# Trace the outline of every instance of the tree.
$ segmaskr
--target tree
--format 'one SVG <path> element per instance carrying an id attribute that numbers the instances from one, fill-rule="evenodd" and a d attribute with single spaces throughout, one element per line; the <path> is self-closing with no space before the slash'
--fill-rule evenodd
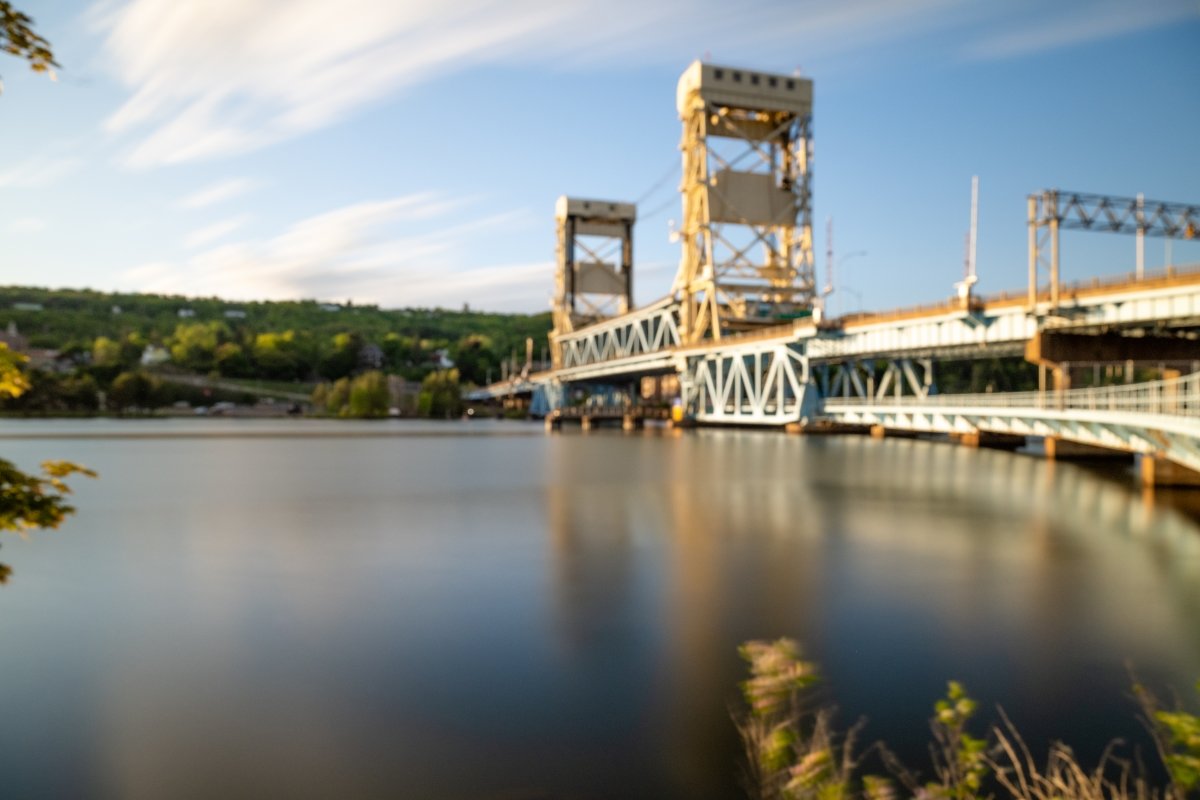
<path id="1" fill-rule="evenodd" d="M 93 471 L 67 461 L 43 461 L 41 477 L 24 473 L 7 460 L 0 459 L 0 530 L 23 532 L 32 528 L 55 528 L 75 509 L 63 500 L 70 490 L 63 479 L 74 473 L 96 476 Z M 5 344 L 0 343 L 0 397 L 16 397 L 30 386 L 20 369 L 25 357 L 11 352 Z M 6 564 L 0 563 L 0 584 L 6 583 L 12 571 Z"/>
<path id="2" fill-rule="evenodd" d="M 60 66 L 55 60 L 48 41 L 32 30 L 33 20 L 27 15 L 17 10 L 6 0 L 0 0 L 0 51 L 26 59 L 33 71 L 48 74 L 52 80 L 56 77 L 53 69 Z M 0 92 L 4 89 L 0 80 Z"/>
<path id="3" fill-rule="evenodd" d="M 380 371 L 369 371 L 355 378 L 351 382 L 348 405 L 348 416 L 359 418 L 368 417 L 380 417 L 388 415 L 389 395 L 386 376 Z"/>
<path id="4" fill-rule="evenodd" d="M 121 348 L 118 343 L 107 337 L 101 336 L 94 341 L 92 349 L 92 363 L 98 366 L 114 366 L 120 363 L 121 355 Z"/>
<path id="5" fill-rule="evenodd" d="M 332 339 L 332 350 L 321 361 L 319 370 L 323 378 L 334 380 L 351 375 L 358 365 L 360 352 L 364 343 L 361 334 L 356 332 L 350 333 L 343 332 L 335 335 Z"/>
<path id="6" fill-rule="evenodd" d="M 47 461 L 42 464 L 43 477 L 27 475 L 6 460 L 0 459 L 0 529 L 21 532 L 31 528 L 56 528 L 74 509 L 62 499 L 71 491 L 63 479 L 74 473 L 80 473 L 95 477 L 96 473 L 73 463 L 62 461 Z M 32 30 L 32 19 L 14 8 L 7 0 L 0 0 L 0 50 L 27 59 L 35 72 L 48 72 L 53 79 L 52 68 L 59 66 L 54 59 L 48 42 Z M 10 351 L 6 344 L 0 343 L 0 397 L 15 397 L 29 388 L 29 382 L 20 369 L 26 358 Z M 13 570 L 0 562 L 0 584 L 6 583 Z"/>
<path id="7" fill-rule="evenodd" d="M 170 349 L 173 361 L 180 366 L 199 372 L 207 372 L 213 368 L 215 352 L 220 342 L 228 336 L 228 330 L 222 322 L 205 323 L 181 324 L 177 326 Z"/>
<path id="8" fill-rule="evenodd" d="M 422 382 L 419 400 L 419 414 L 434 418 L 448 418 L 460 416 L 462 409 L 462 401 L 459 374 L 457 369 L 433 371 Z"/>
<path id="9" fill-rule="evenodd" d="M 141 370 L 129 372 L 122 372 L 113 382 L 109 395 L 109 401 L 118 409 L 122 411 L 129 408 L 140 408 L 144 409 L 154 407 L 160 385 L 156 379 Z"/>

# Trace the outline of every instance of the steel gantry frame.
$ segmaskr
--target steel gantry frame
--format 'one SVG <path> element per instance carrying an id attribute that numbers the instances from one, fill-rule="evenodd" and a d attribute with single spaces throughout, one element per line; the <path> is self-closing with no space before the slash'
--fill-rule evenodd
<path id="1" fill-rule="evenodd" d="M 806 79 L 718 66 L 696 61 L 681 75 L 677 90 L 677 108 L 682 124 L 682 257 L 673 291 L 681 302 L 680 323 L 684 341 L 691 344 L 706 338 L 717 340 L 728 330 L 745 329 L 813 308 L 816 292 L 811 211 L 812 111 L 812 82 Z"/>
<path id="2" fill-rule="evenodd" d="M 1200 206 L 1174 202 L 1157 201 L 1050 189 L 1028 195 L 1029 259 L 1028 305 L 1031 312 L 1037 308 L 1041 276 L 1048 275 L 1049 310 L 1057 310 L 1060 304 L 1060 258 L 1059 231 L 1063 229 L 1092 230 L 1160 237 L 1193 239 L 1200 235 Z"/>
<path id="3" fill-rule="evenodd" d="M 550 335 L 552 362 L 555 367 L 563 366 L 563 338 L 580 328 L 626 314 L 633 308 L 632 287 L 633 253 L 632 229 L 636 218 L 636 206 L 630 203 L 562 197 L 556 203 L 557 255 L 556 288 L 553 304 L 553 329 Z"/>

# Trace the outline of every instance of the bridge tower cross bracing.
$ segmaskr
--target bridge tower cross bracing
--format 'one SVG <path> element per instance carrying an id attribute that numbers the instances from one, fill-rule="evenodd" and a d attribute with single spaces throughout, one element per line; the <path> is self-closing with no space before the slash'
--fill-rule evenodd
<path id="1" fill-rule="evenodd" d="M 628 203 L 561 196 L 556 205 L 557 250 L 556 288 L 553 304 L 553 329 L 550 336 L 554 367 L 562 367 L 562 353 L 557 339 L 588 325 L 628 313 L 633 308 L 632 287 L 633 253 L 632 231 L 636 218 L 636 205 Z"/>
<path id="2" fill-rule="evenodd" d="M 677 89 L 677 108 L 682 124 L 682 258 L 673 290 L 679 300 L 683 341 L 693 343 L 709 338 L 718 341 L 725 332 L 751 329 L 812 310 L 818 299 L 813 251 L 812 214 L 812 80 L 715 65 L 696 61 L 682 74 Z"/>

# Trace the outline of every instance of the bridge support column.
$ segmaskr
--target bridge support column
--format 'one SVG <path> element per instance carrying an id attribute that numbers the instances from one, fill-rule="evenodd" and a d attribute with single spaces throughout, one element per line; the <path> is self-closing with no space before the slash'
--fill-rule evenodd
<path id="1" fill-rule="evenodd" d="M 1124 451 L 1080 443 L 1062 439 L 1054 436 L 1046 436 L 1044 440 L 1044 449 L 1045 457 L 1050 460 L 1101 460 L 1105 459 L 1129 461 L 1133 454 Z"/>
<path id="2" fill-rule="evenodd" d="M 562 425 L 562 418 L 554 414 L 545 416 L 544 421 L 544 427 L 546 432 L 548 433 L 560 430 Z"/>
<path id="3" fill-rule="evenodd" d="M 588 416 L 581 416 L 580 420 L 581 424 L 581 430 L 586 432 L 592 430 L 594 422 L 592 417 Z"/>
<path id="4" fill-rule="evenodd" d="M 967 433 L 951 434 L 951 439 L 964 446 L 977 448 L 982 447 L 997 449 L 1015 449 L 1025 445 L 1025 436 L 981 431 L 973 431 Z"/>
<path id="5" fill-rule="evenodd" d="M 1160 456 L 1141 455 L 1139 469 L 1142 485 L 1146 487 L 1165 486 L 1200 487 L 1200 473 L 1168 460 Z"/>
<path id="6" fill-rule="evenodd" d="M 638 415 L 632 414 L 625 414 L 622 419 L 622 430 L 627 431 L 635 431 L 644 428 L 644 418 Z"/>

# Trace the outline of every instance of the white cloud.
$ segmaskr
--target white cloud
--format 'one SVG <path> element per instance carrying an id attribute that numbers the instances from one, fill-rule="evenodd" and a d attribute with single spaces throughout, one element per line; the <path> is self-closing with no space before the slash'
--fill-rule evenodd
<path id="1" fill-rule="evenodd" d="M 92 23 L 105 34 L 105 56 L 132 95 L 105 121 L 107 130 L 130 139 L 126 163 L 141 167 L 219 157 L 248 152 L 336 122 L 403 89 L 455 71 L 500 64 L 537 64 L 550 68 L 685 63 L 709 50 L 717 61 L 751 63 L 783 71 L 843 56 L 879 59 L 882 46 L 898 43 L 941 48 L 948 59 L 967 41 L 970 56 L 998 59 L 1169 23 L 1195 11 L 1193 0 L 1162 0 L 1151 5 L 1120 0 L 1014 0 L 993 4 L 959 0 L 866 0 L 729 3 L 724 0 L 575 0 L 553 3 L 542 0 L 457 0 L 452 4 L 410 0 L 216 0 L 183 3 L 178 0 L 105 0 L 91 13 Z M 940 42 L 928 41 L 930 33 L 946 33 Z"/>
<path id="2" fill-rule="evenodd" d="M 37 233 L 43 231 L 49 226 L 45 219 L 34 217 L 22 217 L 12 220 L 7 226 L 9 231 L 13 233 Z"/>
<path id="3" fill-rule="evenodd" d="M 184 246 L 189 249 L 204 245 L 226 236 L 244 225 L 251 215 L 240 215 L 242 216 L 222 220 L 191 232 L 184 240 Z"/>
<path id="4" fill-rule="evenodd" d="M 222 180 L 208 185 L 180 199 L 179 205 L 186 208 L 200 208 L 219 203 L 245 193 L 259 186 L 260 182 L 247 178 L 241 177 Z"/>
<path id="5" fill-rule="evenodd" d="M 64 157 L 31 156 L 4 170 L 0 170 L 0 188 L 34 188 L 47 186 L 75 171 L 83 164 L 83 160 L 76 157 Z"/>
<path id="6" fill-rule="evenodd" d="M 961 0 L 858 0 L 832 8 L 820 0 L 741 7 L 721 2 L 590 0 L 551 4 L 540 0 L 458 0 L 453 4 L 366 0 L 209 0 L 203 3 L 181 3 L 176 0 L 131 0 L 93 15 L 106 34 L 106 54 L 132 94 L 106 121 L 108 131 L 138 137 L 126 159 L 131 166 L 148 166 L 243 153 L 330 124 L 401 89 L 453 71 L 499 63 L 619 65 L 690 61 L 708 47 L 719 47 L 721 57 L 780 61 L 790 70 L 798 53 L 809 59 L 945 24 L 943 12 Z"/>
<path id="7" fill-rule="evenodd" d="M 389 306 L 470 304 L 482 308 L 528 308 L 531 299 L 548 295 L 553 273 L 551 264 L 461 268 L 468 255 L 463 234 L 510 226 L 525 216 L 519 211 L 438 227 L 429 224 L 458 210 L 458 204 L 433 193 L 418 193 L 380 201 L 358 203 L 300 220 L 272 238 L 237 242 L 209 249 L 181 262 L 158 262 L 131 269 L 121 276 L 122 287 L 142 291 L 225 297 L 232 299 L 346 299 Z M 192 235 L 198 244 L 225 235 L 243 221 L 239 218 L 202 229 Z"/>

